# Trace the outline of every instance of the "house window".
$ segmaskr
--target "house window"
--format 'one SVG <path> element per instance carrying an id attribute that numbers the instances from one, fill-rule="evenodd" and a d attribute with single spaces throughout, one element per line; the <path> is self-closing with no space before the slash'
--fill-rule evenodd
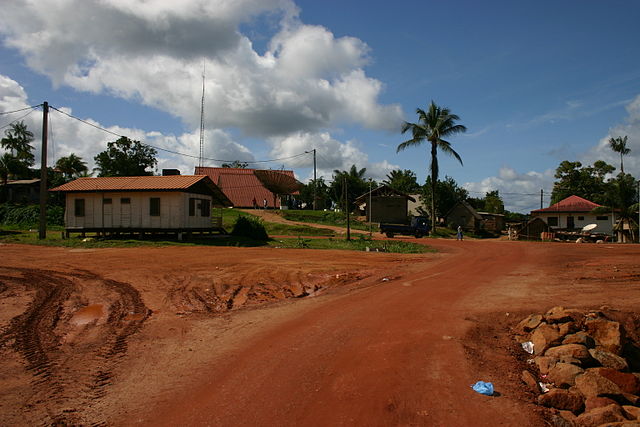
<path id="1" fill-rule="evenodd" d="M 120 201 L 121 204 L 130 204 L 131 202 L 130 198 L 121 198 Z"/>
<path id="2" fill-rule="evenodd" d="M 150 198 L 150 216 L 160 216 L 160 198 Z"/>
<path id="3" fill-rule="evenodd" d="M 596 220 L 600 221 L 604 221 L 608 220 L 608 216 L 596 216 Z"/>
<path id="4" fill-rule="evenodd" d="M 550 226 L 558 226 L 558 217 L 548 217 L 547 220 L 547 224 Z"/>
<path id="5" fill-rule="evenodd" d="M 202 200 L 201 209 L 201 215 L 204 217 L 209 217 L 210 215 L 210 201 L 208 200 Z"/>
<path id="6" fill-rule="evenodd" d="M 195 209 L 196 199 L 194 198 L 190 198 L 189 201 L 189 216 L 195 216 Z"/>
<path id="7" fill-rule="evenodd" d="M 108 203 L 108 205 L 112 204 L 112 199 L 110 198 L 106 198 L 104 199 L 103 200 L 103 204 L 107 205 Z"/>
<path id="8" fill-rule="evenodd" d="M 85 200 L 83 199 L 75 199 L 74 202 L 74 212 L 76 217 L 84 217 L 85 215 Z"/>
<path id="9" fill-rule="evenodd" d="M 584 216 L 579 216 L 577 217 L 579 221 L 583 221 L 584 220 Z"/>

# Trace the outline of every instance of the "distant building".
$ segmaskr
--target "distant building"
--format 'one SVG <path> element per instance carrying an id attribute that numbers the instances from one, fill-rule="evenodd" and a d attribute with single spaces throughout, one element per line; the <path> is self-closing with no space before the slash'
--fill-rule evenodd
<path id="1" fill-rule="evenodd" d="M 0 192 L 0 197 L 4 197 L 4 200 L 0 200 L 0 202 L 31 204 L 39 203 L 39 195 L 40 179 L 28 179 L 24 180 L 8 180 L 6 186 L 0 181 L 0 188 L 3 188 Z"/>
<path id="2" fill-rule="evenodd" d="M 355 201 L 356 205 L 369 222 L 369 213 L 371 210 L 371 222 L 394 223 L 402 224 L 407 222 L 409 218 L 408 209 L 408 203 L 417 201 L 413 197 L 398 191 L 386 185 L 382 185 L 358 197 Z M 371 209 L 369 209 L 369 202 L 371 199 Z"/>
<path id="3" fill-rule="evenodd" d="M 66 196 L 65 207 L 65 229 L 68 234 L 72 232 L 95 232 L 102 233 L 137 232 L 208 232 L 214 230 L 222 230 L 221 215 L 212 215 L 212 207 L 232 206 L 231 202 L 207 176 L 176 175 L 171 176 L 102 177 L 98 178 L 80 178 L 50 190 L 54 192 L 63 192 Z"/>
<path id="4" fill-rule="evenodd" d="M 466 231 L 470 231 L 477 233 L 483 230 L 491 233 L 500 234 L 505 228 L 505 220 L 504 215 L 486 212 L 478 212 L 466 201 L 457 201 L 445 216 L 445 223 L 451 228 L 456 229 L 459 225 Z"/>
<path id="5" fill-rule="evenodd" d="M 224 193 L 231 201 L 236 208 L 253 208 L 255 201 L 260 208 L 265 207 L 264 202 L 266 199 L 267 208 L 279 208 L 286 205 L 286 199 L 299 195 L 299 190 L 302 185 L 295 178 L 293 171 L 289 170 L 265 170 L 241 168 L 196 167 L 195 173 L 199 175 L 207 175 Z"/>
<path id="6" fill-rule="evenodd" d="M 615 212 L 600 213 L 591 213 L 597 208 L 602 208 L 602 206 L 578 196 L 572 195 L 546 208 L 531 211 L 531 216 L 541 218 L 549 227 L 551 231 L 578 231 L 588 224 L 596 224 L 596 228 L 590 231 L 597 233 L 601 233 L 613 235 L 613 228 L 616 221 L 616 216 Z"/>

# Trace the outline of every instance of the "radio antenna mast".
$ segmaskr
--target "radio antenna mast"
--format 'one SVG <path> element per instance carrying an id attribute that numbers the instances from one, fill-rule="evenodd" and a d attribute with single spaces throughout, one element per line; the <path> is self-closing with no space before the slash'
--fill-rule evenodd
<path id="1" fill-rule="evenodd" d="M 203 167 L 204 147 L 204 117 L 205 95 L 205 75 L 206 67 L 205 69 L 206 64 L 204 58 L 203 60 L 202 86 L 201 110 L 200 125 L 199 155 L 198 164 L 199 167 Z"/>

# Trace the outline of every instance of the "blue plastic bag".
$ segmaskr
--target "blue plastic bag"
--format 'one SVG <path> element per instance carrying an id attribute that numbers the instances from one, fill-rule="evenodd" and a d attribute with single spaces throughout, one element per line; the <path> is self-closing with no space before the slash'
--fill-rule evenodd
<path id="1" fill-rule="evenodd" d="M 492 383 L 490 382 L 478 381 L 477 383 L 472 386 L 473 390 L 479 393 L 484 395 L 491 396 L 494 394 L 494 388 Z"/>

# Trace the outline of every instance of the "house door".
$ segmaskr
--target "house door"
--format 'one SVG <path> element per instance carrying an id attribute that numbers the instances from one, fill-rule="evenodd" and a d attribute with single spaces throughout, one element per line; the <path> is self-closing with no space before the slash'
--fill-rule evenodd
<path id="1" fill-rule="evenodd" d="M 113 225 L 113 219 L 112 200 L 110 199 L 103 199 L 103 222 L 102 226 L 105 228 L 111 228 Z"/>
<path id="2" fill-rule="evenodd" d="M 120 215 L 120 226 L 123 228 L 131 228 L 131 202 L 130 198 L 121 198 L 120 208 L 121 206 Z"/>
<path id="3" fill-rule="evenodd" d="M 575 227 L 574 217 L 570 216 L 568 217 L 567 218 L 567 229 L 574 229 Z"/>

